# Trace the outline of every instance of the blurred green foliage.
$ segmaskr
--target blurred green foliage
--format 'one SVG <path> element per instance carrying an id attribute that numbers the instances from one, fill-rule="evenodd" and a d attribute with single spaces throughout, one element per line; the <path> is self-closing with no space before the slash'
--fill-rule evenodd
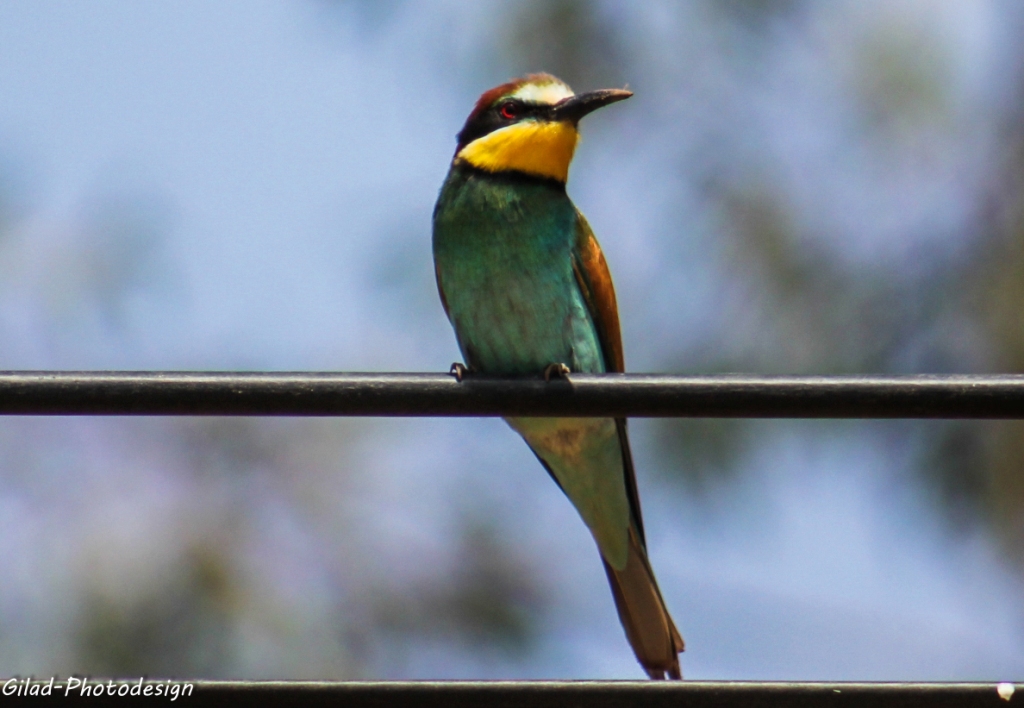
<path id="1" fill-rule="evenodd" d="M 869 130 L 878 135 L 911 138 L 929 127 L 948 124 L 952 107 L 950 85 L 953 78 L 951 62 L 936 38 L 899 25 L 887 27 L 865 38 L 855 59 L 853 80 L 856 87 L 862 114 L 866 118 Z"/>
<path id="2" fill-rule="evenodd" d="M 535 640 L 546 603 L 545 593 L 529 563 L 508 544 L 494 526 L 479 520 L 468 520 L 462 526 L 453 566 L 443 573 L 391 592 L 377 592 L 371 601 L 373 618 L 387 633 L 468 644 L 474 652 L 500 650 L 512 656 L 523 656 Z M 403 653 L 403 640 L 397 638 L 386 642 L 377 650 L 389 656 Z"/>
<path id="3" fill-rule="evenodd" d="M 140 596 L 128 598 L 113 596 L 97 588 L 87 596 L 83 608 L 78 647 L 78 664 L 75 668 L 81 674 L 97 676 L 131 676 L 150 675 L 164 677 L 223 676 L 230 647 L 236 589 L 229 569 L 233 562 L 223 554 L 228 550 L 204 546 L 191 549 L 172 567 L 168 569 L 166 582 L 148 587 Z"/>
<path id="4" fill-rule="evenodd" d="M 616 17 L 596 0 L 528 0 L 507 11 L 512 16 L 502 24 L 506 29 L 501 46 L 503 50 L 507 72 L 510 76 L 543 71 L 554 74 L 579 90 L 626 85 L 628 80 L 624 58 L 625 40 L 616 28 Z"/>

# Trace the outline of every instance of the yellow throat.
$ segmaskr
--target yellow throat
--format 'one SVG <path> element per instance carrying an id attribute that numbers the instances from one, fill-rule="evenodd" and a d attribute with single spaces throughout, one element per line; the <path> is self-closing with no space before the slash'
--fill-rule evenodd
<path id="1" fill-rule="evenodd" d="M 568 122 L 531 121 L 527 120 L 498 129 L 471 142 L 456 155 L 456 160 L 461 160 L 477 168 L 492 172 L 513 170 L 566 183 L 569 168 L 579 136 L 576 126 Z"/>

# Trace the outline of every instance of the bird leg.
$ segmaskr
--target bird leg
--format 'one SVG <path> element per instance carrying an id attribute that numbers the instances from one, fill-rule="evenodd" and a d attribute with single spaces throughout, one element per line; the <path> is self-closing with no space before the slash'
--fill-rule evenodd
<path id="1" fill-rule="evenodd" d="M 553 378 L 562 379 L 572 372 L 566 364 L 560 362 L 556 362 L 549 365 L 545 368 L 543 373 L 545 381 L 549 382 Z"/>
<path id="2" fill-rule="evenodd" d="M 449 375 L 452 375 L 458 382 L 462 382 L 465 376 L 469 373 L 469 369 L 465 365 L 460 362 L 453 362 L 449 371 Z"/>

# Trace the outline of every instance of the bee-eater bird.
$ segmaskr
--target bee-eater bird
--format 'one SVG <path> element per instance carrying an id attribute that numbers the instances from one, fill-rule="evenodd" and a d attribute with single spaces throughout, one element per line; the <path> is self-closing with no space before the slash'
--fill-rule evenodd
<path id="1" fill-rule="evenodd" d="M 496 87 L 481 95 L 460 133 L 450 170 L 440 192 L 433 216 L 433 248 L 437 282 L 444 309 L 454 329 L 466 365 L 452 365 L 459 379 L 465 371 L 499 375 L 562 375 L 572 372 L 623 372 L 624 362 L 616 300 L 606 260 L 587 222 L 566 194 L 567 173 L 577 144 L 579 120 L 597 108 L 631 97 L 630 91 L 611 89 L 575 95 L 565 83 L 548 74 L 535 74 Z M 638 660 L 651 678 L 681 678 L 678 655 L 685 645 L 665 605 L 648 560 L 640 507 L 625 419 L 575 418 L 510 418 L 506 421 L 520 434 L 576 508 L 598 545 L 623 628 Z"/>

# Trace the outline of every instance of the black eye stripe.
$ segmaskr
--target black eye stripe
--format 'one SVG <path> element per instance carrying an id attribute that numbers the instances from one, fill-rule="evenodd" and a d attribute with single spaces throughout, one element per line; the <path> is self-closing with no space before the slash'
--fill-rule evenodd
<path id="1" fill-rule="evenodd" d="M 523 116 L 537 111 L 540 106 L 536 104 L 527 103 L 517 99 L 506 99 L 495 104 L 495 109 L 500 115 L 506 107 L 510 107 L 515 111 L 517 116 Z"/>
<path id="2" fill-rule="evenodd" d="M 526 102 L 519 99 L 507 97 L 494 103 L 490 108 L 471 117 L 464 126 L 457 137 L 459 142 L 457 151 L 474 140 L 498 129 L 530 117 L 543 118 L 544 114 L 550 111 L 552 106 L 530 102 Z M 505 117 L 502 113 L 504 107 L 515 105 L 515 115 L 511 117 Z"/>

